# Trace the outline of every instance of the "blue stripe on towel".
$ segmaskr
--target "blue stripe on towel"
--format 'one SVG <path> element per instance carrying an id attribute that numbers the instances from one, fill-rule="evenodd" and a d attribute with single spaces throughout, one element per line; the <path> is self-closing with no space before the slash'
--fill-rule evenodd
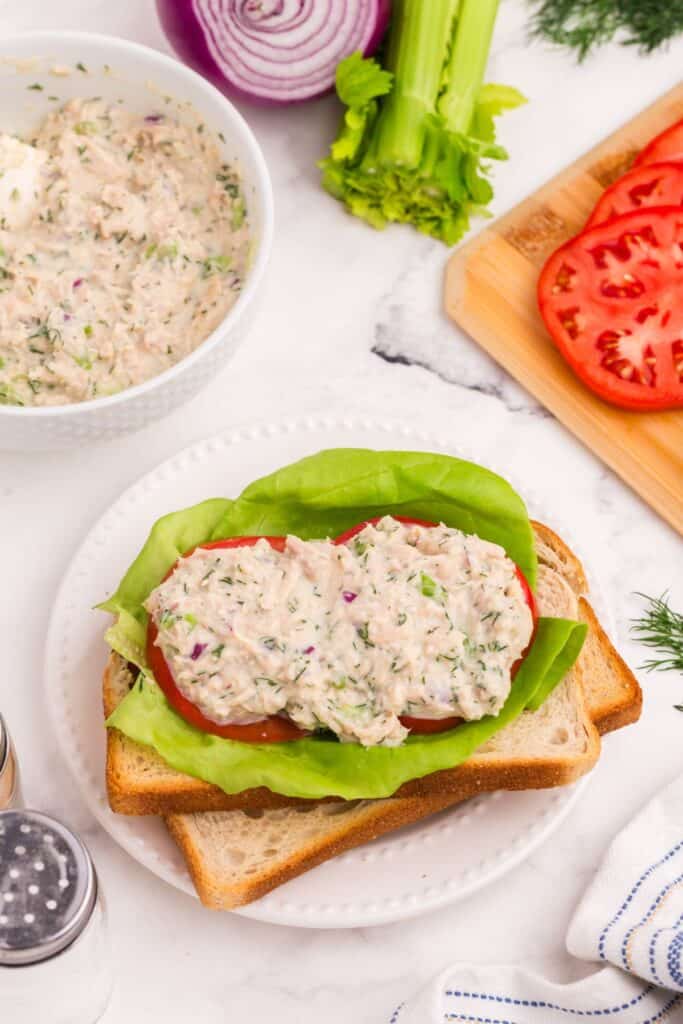
<path id="1" fill-rule="evenodd" d="M 465 1022 L 469 1024 L 528 1024 L 528 1022 L 503 1018 L 486 1017 L 468 1014 L 464 1013 L 445 1013 L 444 1021 Z M 683 999 L 683 993 L 674 997 L 654 1015 L 640 1021 L 636 1024 L 654 1024 L 665 1019 L 673 1008 L 681 1003 Z M 616 1012 L 621 1012 L 621 1007 L 614 1010 L 605 1010 L 583 1011 L 584 1016 L 601 1016 Z M 526 1001 L 516 1001 L 531 1006 L 543 1006 L 542 1002 Z"/>
<path id="2" fill-rule="evenodd" d="M 656 870 L 668 861 L 672 859 L 683 847 L 683 840 L 669 850 L 662 859 L 648 867 L 635 884 L 617 912 L 602 932 L 599 939 L 598 950 L 599 955 L 602 960 L 606 960 L 605 949 L 606 940 L 608 932 L 620 918 L 630 904 L 640 888 L 647 878 Z"/>
<path id="3" fill-rule="evenodd" d="M 683 951 L 683 932 L 678 932 L 670 944 L 667 956 L 667 967 L 674 984 L 683 989 L 683 975 L 680 968 L 681 958 Z"/>
<path id="4" fill-rule="evenodd" d="M 656 965 L 656 946 L 660 935 L 666 932 L 669 932 L 679 927 L 683 922 L 683 912 L 672 926 L 663 927 L 654 931 L 650 943 L 648 953 L 648 961 L 652 978 L 660 985 L 665 985 L 658 973 Z M 669 957 L 671 952 L 671 947 L 669 947 Z"/>
<path id="5" fill-rule="evenodd" d="M 516 999 L 511 997 L 484 993 L 455 990 L 446 990 L 445 995 L 460 998 L 478 999 L 498 1002 L 502 1004 L 532 1008 L 541 1008 L 583 1017 L 606 1016 L 622 1012 L 635 1006 L 644 998 L 653 991 L 654 986 L 648 983 L 639 994 L 628 1002 L 612 1007 L 596 1010 L 580 1010 L 541 1000 Z"/>
<path id="6" fill-rule="evenodd" d="M 625 934 L 622 942 L 620 954 L 623 965 L 627 970 L 632 971 L 632 966 L 627 959 L 627 949 L 628 943 L 633 933 L 647 922 L 671 890 L 677 887 L 683 879 L 683 873 L 666 885 L 652 902 L 647 910 L 639 922 L 631 927 Z"/>

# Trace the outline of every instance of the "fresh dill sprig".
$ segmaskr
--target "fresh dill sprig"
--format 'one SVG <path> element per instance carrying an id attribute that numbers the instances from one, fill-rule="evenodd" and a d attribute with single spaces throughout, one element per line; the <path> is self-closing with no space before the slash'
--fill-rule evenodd
<path id="1" fill-rule="evenodd" d="M 530 0 L 534 11 L 531 22 L 531 35 L 575 50 L 580 63 L 595 48 L 612 40 L 617 33 L 623 45 L 637 46 L 642 53 L 650 53 L 683 31 L 683 0 Z"/>
<path id="2" fill-rule="evenodd" d="M 641 667 L 646 671 L 659 670 L 674 670 L 683 671 L 683 614 L 673 610 L 668 602 L 668 593 L 666 592 L 656 599 L 641 593 L 636 594 L 648 603 L 645 612 L 640 618 L 631 621 L 631 633 L 638 641 L 658 653 L 661 657 L 648 659 Z"/>

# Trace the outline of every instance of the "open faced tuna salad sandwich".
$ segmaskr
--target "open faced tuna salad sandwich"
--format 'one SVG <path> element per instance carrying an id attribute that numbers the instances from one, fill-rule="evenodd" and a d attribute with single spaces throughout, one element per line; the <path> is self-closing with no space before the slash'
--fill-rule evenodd
<path id="1" fill-rule="evenodd" d="M 106 635 L 111 652 L 104 676 L 108 795 L 112 810 L 126 814 L 161 814 L 184 853 L 202 901 L 226 910 L 252 900 L 330 856 L 486 790 L 552 787 L 574 781 L 596 764 L 602 733 L 637 720 L 642 700 L 638 684 L 605 635 L 585 597 L 587 585 L 580 561 L 547 526 L 530 521 L 523 501 L 505 480 L 479 465 L 440 454 L 336 448 L 305 458 L 249 485 L 237 499 L 215 498 L 160 518 L 114 594 L 100 606 L 116 618 Z"/>

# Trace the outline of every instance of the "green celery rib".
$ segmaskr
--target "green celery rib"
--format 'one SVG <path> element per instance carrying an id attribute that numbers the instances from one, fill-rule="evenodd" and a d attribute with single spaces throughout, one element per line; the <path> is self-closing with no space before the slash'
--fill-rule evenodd
<path id="1" fill-rule="evenodd" d="M 392 24 L 386 66 L 394 75 L 394 87 L 382 106 L 371 146 L 364 163 L 367 167 L 374 166 L 413 169 L 420 164 L 425 137 L 427 116 L 435 113 L 444 65 L 448 55 L 454 17 L 458 8 L 458 0 L 396 0 L 393 6 Z"/>
<path id="2" fill-rule="evenodd" d="M 446 75 L 446 89 L 438 100 L 437 109 L 444 119 L 450 131 L 468 134 L 475 106 L 486 68 L 499 0 L 463 0 L 459 13 L 456 34 Z"/>

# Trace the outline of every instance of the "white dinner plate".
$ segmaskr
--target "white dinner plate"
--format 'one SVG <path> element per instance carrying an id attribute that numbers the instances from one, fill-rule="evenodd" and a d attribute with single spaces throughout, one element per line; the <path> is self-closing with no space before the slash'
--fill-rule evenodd
<path id="1" fill-rule="evenodd" d="M 251 426 L 196 443 L 157 467 L 128 489 L 92 528 L 67 570 L 54 606 L 48 634 L 45 671 L 48 703 L 60 746 L 89 807 L 107 832 L 133 857 L 165 881 L 191 895 L 196 895 L 181 855 L 159 819 L 116 815 L 109 810 L 104 785 L 105 741 L 99 683 L 108 653 L 102 636 L 110 617 L 91 609 L 112 592 L 140 548 L 152 523 L 161 515 L 213 496 L 235 496 L 252 480 L 301 457 L 329 447 L 399 448 L 440 452 L 477 460 L 476 452 L 464 451 L 446 438 L 423 433 L 397 423 L 359 418 L 312 418 Z M 303 927 L 345 927 L 373 925 L 410 917 L 461 899 L 503 875 L 537 848 L 565 818 L 587 783 L 585 779 L 575 785 L 554 790 L 487 794 L 338 857 L 295 879 L 236 913 L 258 920 Z M 518 486 L 533 516 L 546 519 L 574 545 L 569 531 L 522 485 Z M 592 599 L 604 621 L 605 612 L 592 579 Z"/>

